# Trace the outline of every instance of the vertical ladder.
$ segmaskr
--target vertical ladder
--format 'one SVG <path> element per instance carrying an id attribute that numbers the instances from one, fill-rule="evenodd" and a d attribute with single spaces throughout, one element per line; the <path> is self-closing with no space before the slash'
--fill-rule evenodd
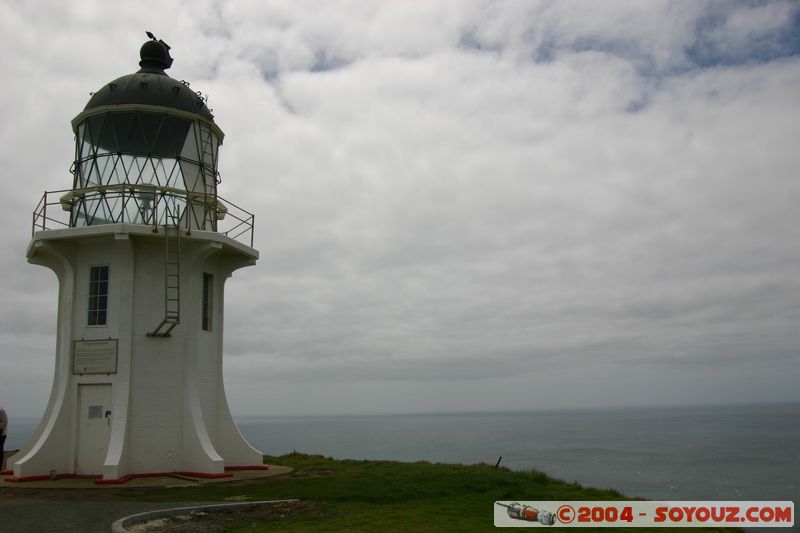
<path id="1" fill-rule="evenodd" d="M 207 126 L 201 123 L 200 128 L 200 150 L 201 164 L 203 179 L 203 193 L 207 195 L 213 195 L 217 184 L 216 182 L 217 178 L 215 170 L 214 154 L 212 136 L 212 130 Z M 197 225 L 206 230 L 206 222 L 210 221 L 212 225 L 211 229 L 216 230 L 216 207 L 215 203 L 206 201 L 204 204 L 204 220 Z"/>
<path id="2" fill-rule="evenodd" d="M 164 318 L 155 329 L 146 335 L 150 337 L 169 337 L 171 332 L 180 322 L 180 231 L 179 222 L 172 216 L 172 224 L 164 224 L 165 256 L 165 309 Z"/>
<path id="3" fill-rule="evenodd" d="M 213 147 L 212 132 L 210 128 L 204 124 L 200 126 L 200 147 L 201 163 L 203 170 L 203 175 L 206 194 L 213 190 L 217 178 L 215 170 L 214 151 Z"/>

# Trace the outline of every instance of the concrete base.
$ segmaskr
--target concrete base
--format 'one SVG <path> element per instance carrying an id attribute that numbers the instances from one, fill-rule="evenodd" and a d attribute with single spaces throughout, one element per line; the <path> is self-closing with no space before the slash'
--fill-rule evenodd
<path id="1" fill-rule="evenodd" d="M 122 484 L 97 483 L 99 478 L 87 477 L 63 477 L 52 480 L 48 478 L 21 482 L 8 479 L 14 477 L 7 473 L 0 474 L 0 487 L 7 488 L 46 489 L 77 489 L 81 488 L 112 489 L 152 487 L 177 487 L 198 486 L 213 483 L 259 479 L 283 475 L 291 472 L 293 468 L 270 464 L 267 470 L 240 470 L 236 469 L 225 471 L 230 476 L 224 477 L 193 477 L 177 473 L 167 473 L 150 476 L 129 478 Z"/>

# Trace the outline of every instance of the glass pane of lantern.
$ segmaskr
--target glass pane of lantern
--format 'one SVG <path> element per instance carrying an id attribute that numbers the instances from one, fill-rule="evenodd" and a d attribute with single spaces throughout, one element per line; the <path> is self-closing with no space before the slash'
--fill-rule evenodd
<path id="1" fill-rule="evenodd" d="M 198 150 L 197 136 L 196 125 L 193 123 L 187 130 L 181 152 L 180 154 L 182 159 L 188 160 L 196 162 L 200 160 Z"/>
<path id="2" fill-rule="evenodd" d="M 79 126 L 77 137 L 77 141 L 79 148 L 79 154 L 78 156 L 80 160 L 85 160 L 95 153 L 94 146 L 86 131 L 87 126 L 85 122 Z"/>
<path id="3" fill-rule="evenodd" d="M 101 184 L 101 178 L 99 172 L 98 166 L 98 162 L 96 158 L 87 161 L 87 171 L 84 176 L 84 186 L 89 187 L 97 186 Z"/>
<path id="4" fill-rule="evenodd" d="M 142 153 L 157 155 L 168 155 L 162 147 L 158 145 L 157 141 L 163 120 L 164 115 L 148 113 L 137 113 L 138 122 L 138 126 L 142 134 L 144 144 L 141 150 Z"/>
<path id="5" fill-rule="evenodd" d="M 184 183 L 180 185 L 188 191 L 197 192 L 203 192 L 204 189 L 203 180 L 201 169 L 198 164 L 193 162 L 182 160 L 180 163 L 182 175 L 184 179 Z"/>
<path id="6" fill-rule="evenodd" d="M 114 182 L 111 180 L 114 164 L 114 156 L 105 155 L 103 156 L 97 157 L 96 162 L 99 177 L 101 184 L 109 184 Z"/>
<path id="7" fill-rule="evenodd" d="M 86 126 L 84 138 L 88 140 L 91 145 L 96 146 L 100 146 L 100 138 L 105 119 L 105 115 L 95 115 L 88 118 L 85 122 Z"/>
<path id="8" fill-rule="evenodd" d="M 180 166 L 179 161 L 176 159 L 171 161 L 171 168 L 167 177 L 167 186 L 174 188 L 185 188 L 184 186 L 183 177 Z"/>
<path id="9" fill-rule="evenodd" d="M 132 124 L 125 137 L 120 137 L 120 150 L 126 153 L 139 154 L 146 154 L 148 150 L 148 147 L 143 130 L 138 120 L 132 115 Z M 119 133 L 123 133 L 121 129 Z"/>
<path id="10" fill-rule="evenodd" d="M 158 141 L 161 150 L 163 150 L 164 155 L 177 158 L 181 153 L 188 134 L 190 130 L 191 122 L 188 120 L 170 116 L 167 116 Z"/>
<path id="11" fill-rule="evenodd" d="M 108 183 L 126 183 L 127 178 L 121 156 L 117 154 L 109 155 L 109 160 L 113 162 L 107 174 L 106 178 Z"/>

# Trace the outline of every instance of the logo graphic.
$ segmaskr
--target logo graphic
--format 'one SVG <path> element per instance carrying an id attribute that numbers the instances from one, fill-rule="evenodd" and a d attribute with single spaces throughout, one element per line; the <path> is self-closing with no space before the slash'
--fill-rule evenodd
<path id="1" fill-rule="evenodd" d="M 531 522 L 537 522 L 543 525 L 552 526 L 555 522 L 556 518 L 553 513 L 545 510 L 540 510 L 530 506 L 524 506 L 517 502 L 506 504 L 500 502 L 496 502 L 497 505 L 505 507 L 510 518 L 520 520 Z"/>
<path id="2" fill-rule="evenodd" d="M 572 528 L 623 527 L 698 527 L 721 526 L 752 527 L 777 527 L 792 528 L 795 522 L 794 503 L 790 501 L 745 500 L 739 501 L 648 501 L 631 500 L 608 501 L 518 500 L 514 501 L 495 501 L 493 508 L 494 527 L 511 527 L 515 528 L 551 526 Z"/>
<path id="3" fill-rule="evenodd" d="M 561 505 L 557 510 L 556 514 L 560 523 L 567 524 L 572 522 L 575 518 L 576 513 L 573 507 L 569 505 Z"/>

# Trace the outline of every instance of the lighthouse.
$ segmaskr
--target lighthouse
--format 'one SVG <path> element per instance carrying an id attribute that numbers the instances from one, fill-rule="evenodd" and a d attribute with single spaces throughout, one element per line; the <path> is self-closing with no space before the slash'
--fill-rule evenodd
<path id="1" fill-rule="evenodd" d="M 230 469 L 264 468 L 262 454 L 249 445 L 237 429 L 228 406 L 223 385 L 223 312 L 225 283 L 238 268 L 254 265 L 259 255 L 253 245 L 254 215 L 217 195 L 221 181 L 216 165 L 224 136 L 202 94 L 166 73 L 173 61 L 168 44 L 151 37 L 141 48 L 139 70 L 101 86 L 71 123 L 75 138 L 72 189 L 45 192 L 34 212 L 32 238 L 26 253 L 29 262 L 52 270 L 59 281 L 54 383 L 43 419 L 28 444 L 11 459 L 14 480 L 21 481 L 56 476 L 95 476 L 100 483 L 121 482 L 135 476 L 177 472 L 203 477 L 224 477 Z"/>

